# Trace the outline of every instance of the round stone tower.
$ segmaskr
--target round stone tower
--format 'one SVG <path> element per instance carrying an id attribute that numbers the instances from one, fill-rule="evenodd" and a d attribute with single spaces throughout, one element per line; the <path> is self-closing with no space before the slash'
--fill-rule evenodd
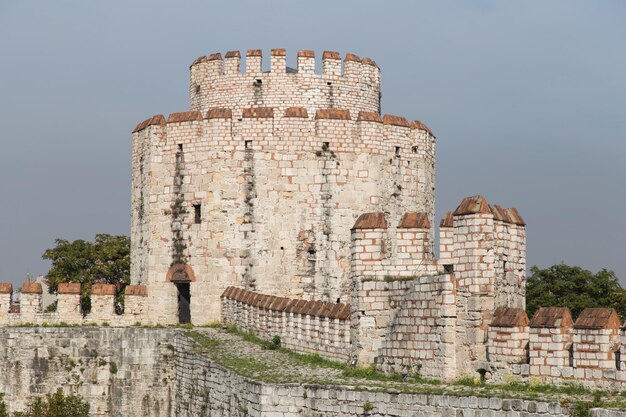
<path id="1" fill-rule="evenodd" d="M 348 53 L 343 61 L 336 52 L 323 52 L 322 74 L 315 73 L 315 57 L 312 51 L 299 51 L 297 69 L 287 68 L 285 50 L 275 49 L 271 52 L 270 71 L 262 72 L 261 50 L 247 51 L 245 71 L 241 70 L 241 54 L 237 51 L 198 58 L 190 67 L 190 111 L 165 116 L 157 115 L 139 124 L 133 132 L 132 162 L 131 280 L 148 286 L 152 321 L 162 323 L 191 322 L 201 324 L 219 319 L 219 295 L 230 285 L 274 295 L 345 302 L 350 293 L 350 228 L 362 212 L 384 212 L 391 230 L 405 212 L 425 212 L 434 226 L 435 138 L 427 127 L 418 121 L 409 123 L 404 117 L 380 115 L 380 70 L 374 61 Z"/>

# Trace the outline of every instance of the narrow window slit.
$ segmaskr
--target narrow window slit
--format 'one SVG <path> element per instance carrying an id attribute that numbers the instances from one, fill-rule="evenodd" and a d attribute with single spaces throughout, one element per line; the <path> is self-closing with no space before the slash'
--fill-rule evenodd
<path id="1" fill-rule="evenodd" d="M 194 207 L 194 223 L 197 224 L 201 224 L 202 219 L 201 216 L 201 204 L 195 204 Z"/>

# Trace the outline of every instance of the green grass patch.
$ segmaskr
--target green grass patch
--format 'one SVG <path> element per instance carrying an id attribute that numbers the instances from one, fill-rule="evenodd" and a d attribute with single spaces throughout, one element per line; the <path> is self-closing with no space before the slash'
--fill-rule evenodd
<path id="1" fill-rule="evenodd" d="M 205 348 L 212 349 L 221 345 L 221 341 L 210 337 L 204 334 L 197 331 L 190 331 L 185 333 L 200 345 Z"/>

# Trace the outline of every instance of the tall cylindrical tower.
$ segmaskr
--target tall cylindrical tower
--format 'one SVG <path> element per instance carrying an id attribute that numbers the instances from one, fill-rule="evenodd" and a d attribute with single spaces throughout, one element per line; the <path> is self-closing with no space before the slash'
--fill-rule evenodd
<path id="1" fill-rule="evenodd" d="M 132 256 L 132 282 L 147 285 L 154 322 L 174 323 L 188 319 L 197 324 L 219 319 L 219 297 L 225 287 L 233 285 L 275 295 L 346 302 L 350 289 L 350 228 L 362 212 L 384 212 L 391 229 L 397 225 L 405 212 L 425 212 L 434 225 L 434 188 L 435 138 L 425 125 L 396 116 L 380 115 L 380 70 L 374 62 L 349 53 L 342 61 L 336 52 L 323 52 L 321 74 L 315 73 L 314 52 L 299 51 L 296 70 L 286 67 L 285 50 L 273 49 L 268 72 L 262 72 L 261 51 L 247 51 L 245 72 L 241 70 L 241 54 L 237 51 L 198 58 L 190 67 L 190 112 L 153 117 L 139 124 L 133 133 Z"/>

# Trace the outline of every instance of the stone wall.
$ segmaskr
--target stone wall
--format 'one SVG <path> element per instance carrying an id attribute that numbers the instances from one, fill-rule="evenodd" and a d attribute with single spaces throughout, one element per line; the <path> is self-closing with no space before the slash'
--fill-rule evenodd
<path id="1" fill-rule="evenodd" d="M 271 52 L 269 71 L 263 72 L 261 64 L 262 50 L 247 50 L 245 72 L 241 67 L 241 55 L 239 51 L 231 51 L 226 53 L 223 59 L 220 53 L 198 58 L 190 67 L 190 110 L 205 112 L 211 107 L 223 107 L 232 108 L 236 118 L 240 118 L 244 107 L 274 107 L 282 113 L 286 108 L 302 106 L 310 113 L 322 108 L 344 108 L 356 113 L 360 111 L 380 112 L 380 70 L 374 61 L 366 58 L 362 60 L 354 54 L 347 54 L 343 61 L 337 52 L 325 51 L 322 57 L 322 74 L 315 74 L 315 53 L 311 51 L 298 51 L 297 68 L 286 70 L 286 50 L 274 48 Z"/>
<path id="2" fill-rule="evenodd" d="M 195 349 L 195 342 L 177 330 L 133 328 L 31 328 L 0 328 L 0 392 L 4 392 L 9 411 L 22 410 L 31 398 L 63 388 L 65 392 L 82 395 L 91 405 L 91 416 L 182 417 L 230 416 L 271 417 L 320 417 L 374 415 L 382 417 L 448 415 L 482 417 L 503 416 L 563 416 L 571 414 L 557 403 L 512 399 L 413 394 L 393 392 L 374 392 L 350 387 L 292 384 L 268 384 L 245 378 L 209 360 Z M 600 417 L 625 417 L 625 412 L 597 409 L 591 413 Z"/>
<path id="3" fill-rule="evenodd" d="M 423 376 L 450 379 L 456 377 L 454 364 L 455 356 L 455 323 L 456 311 L 453 294 L 453 287 L 449 274 L 440 276 L 380 281 L 363 281 L 360 286 L 358 302 L 355 312 L 358 322 L 359 363 L 363 364 L 377 363 L 386 370 L 410 374 L 418 373 Z"/>
<path id="4" fill-rule="evenodd" d="M 42 290 L 40 284 L 27 281 L 22 288 L 19 313 L 13 313 L 9 312 L 12 288 L 9 284 L 0 283 L 0 290 L 5 289 L 4 293 L 0 291 L 0 326 L 16 326 L 28 324 L 47 325 L 79 325 L 83 324 L 100 325 L 127 326 L 145 323 L 148 321 L 147 310 L 147 290 L 146 286 L 132 285 L 126 286 L 124 292 L 124 314 L 117 314 L 115 310 L 115 287 L 110 284 L 94 284 L 91 289 L 91 311 L 83 316 L 80 304 L 81 288 L 79 283 L 63 283 L 59 284 L 56 295 L 51 295 L 57 300 L 57 311 L 45 313 L 42 307 Z"/>
<path id="5" fill-rule="evenodd" d="M 176 341 L 177 375 L 178 386 L 176 393 L 177 402 L 176 415 L 183 417 L 218 416 L 283 417 L 336 417 L 370 415 L 382 417 L 414 416 L 419 417 L 436 415 L 451 416 L 486 417 L 501 416 L 558 417 L 571 415 L 569 410 L 564 409 L 557 403 L 512 399 L 398 393 L 374 392 L 341 386 L 330 386 L 291 384 L 267 384 L 254 381 L 235 374 L 194 351 L 192 341 L 179 334 Z M 625 417 L 626 413 L 611 410 L 595 409 L 591 413 L 600 417 Z"/>
<path id="6" fill-rule="evenodd" d="M 192 323 L 202 324 L 219 319 L 219 297 L 226 287 L 233 285 L 278 296 L 333 302 L 344 300 L 350 295 L 351 226 L 362 211 L 388 211 L 393 232 L 406 212 L 423 212 L 434 222 L 434 136 L 420 123 L 411 124 L 403 118 L 335 109 L 310 112 L 304 108 L 291 108 L 282 112 L 277 108 L 245 108 L 240 119 L 229 109 L 212 109 L 204 113 L 190 112 L 149 119 L 138 127 L 133 135 L 133 177 L 131 235 L 131 281 L 149 286 L 150 317 L 158 323 L 178 323 L 177 287 L 166 279 L 172 265 L 183 261 L 193 270 L 195 280 L 190 282 Z M 428 240 L 432 242 L 433 230 L 428 230 Z"/>
<path id="7" fill-rule="evenodd" d="M 263 338 L 270 340 L 275 336 L 280 336 L 282 346 L 298 352 L 318 354 L 323 357 L 347 362 L 353 350 L 350 341 L 350 305 L 291 299 L 259 294 L 229 286 L 221 297 L 222 313 L 222 318 L 224 322 L 235 325 L 244 330 L 251 331 Z"/>
<path id="8" fill-rule="evenodd" d="M 34 396 L 53 392 L 62 387 L 66 394 L 72 393 L 83 396 L 91 405 L 91 415 L 95 417 L 169 417 L 173 416 L 175 384 L 174 357 L 174 331 L 161 329 L 127 328 L 100 328 L 78 327 L 58 328 L 30 327 L 26 328 L 0 328 L 0 392 L 5 393 L 5 400 L 11 412 L 22 410 Z"/>
<path id="9" fill-rule="evenodd" d="M 617 313 L 611 308 L 588 308 L 583 310 L 574 323 L 568 308 L 554 307 L 540 308 L 529 323 L 524 311 L 516 308 L 498 309 L 491 324 L 487 342 L 489 354 L 487 370 L 492 373 L 491 378 L 497 380 L 509 378 L 513 375 L 559 384 L 575 382 L 592 388 L 621 389 L 626 385 L 626 361 L 625 357 L 626 329 L 621 328 Z M 515 320 L 505 320 L 507 315 L 516 315 Z"/>

